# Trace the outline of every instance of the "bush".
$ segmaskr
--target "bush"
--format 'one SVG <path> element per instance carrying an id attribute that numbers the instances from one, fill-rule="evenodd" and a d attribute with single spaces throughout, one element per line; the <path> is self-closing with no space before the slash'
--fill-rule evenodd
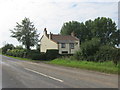
<path id="1" fill-rule="evenodd" d="M 92 61 L 94 58 L 94 54 L 99 50 L 100 42 L 99 38 L 93 38 L 93 39 L 85 42 L 81 44 L 81 46 L 80 50 L 75 53 L 74 57 L 78 60 L 83 60 Z"/>
<path id="2" fill-rule="evenodd" d="M 14 49 L 14 48 L 13 44 L 6 44 L 6 45 L 2 47 L 2 53 L 5 54 L 6 54 L 8 50 L 10 50 Z"/>
<path id="3" fill-rule="evenodd" d="M 23 49 L 23 46 L 21 45 L 17 46 L 16 45 L 15 49 Z"/>
<path id="4" fill-rule="evenodd" d="M 116 64 L 117 65 L 120 61 L 120 49 L 113 47 L 108 45 L 100 46 L 100 42 L 99 39 L 95 38 L 92 38 L 94 39 L 85 42 L 81 44 L 81 46 L 80 50 L 75 53 L 74 55 L 75 59 L 79 60 L 94 61 L 99 62 L 110 61 L 110 60 L 114 62 L 114 64 Z"/>
<path id="5" fill-rule="evenodd" d="M 29 50 L 28 52 L 27 50 L 26 57 L 33 60 L 46 60 L 46 56 L 45 53 L 41 53 L 37 50 Z"/>
<path id="6" fill-rule="evenodd" d="M 7 53 L 6 54 L 11 56 L 18 57 L 24 57 L 25 50 L 24 49 L 18 50 L 20 49 L 15 49 L 7 51 Z"/>
<path id="7" fill-rule="evenodd" d="M 47 49 L 46 56 L 47 61 L 48 60 L 52 60 L 59 57 L 59 51 L 55 49 L 49 49 L 48 51 Z"/>
<path id="8" fill-rule="evenodd" d="M 30 59 L 35 60 L 46 60 L 46 58 L 45 53 L 42 53 L 38 52 L 40 53 L 35 53 L 31 55 Z"/>
<path id="9" fill-rule="evenodd" d="M 28 50 L 30 51 L 23 49 L 15 49 L 7 51 L 7 53 L 5 54 L 12 56 L 17 57 L 21 57 L 24 58 L 22 57 L 27 58 L 34 60 L 46 60 L 46 57 L 45 53 L 40 53 L 39 51 L 35 50 Z"/>
<path id="10" fill-rule="evenodd" d="M 101 62 L 111 60 L 117 65 L 117 64 L 120 60 L 120 49 L 116 48 L 106 45 L 102 46 L 99 48 L 99 52 L 98 50 L 95 56 L 95 61 L 100 61 Z"/>
<path id="11" fill-rule="evenodd" d="M 82 52 L 81 49 L 78 51 L 74 53 L 76 54 L 73 55 L 76 60 L 83 60 Z"/>

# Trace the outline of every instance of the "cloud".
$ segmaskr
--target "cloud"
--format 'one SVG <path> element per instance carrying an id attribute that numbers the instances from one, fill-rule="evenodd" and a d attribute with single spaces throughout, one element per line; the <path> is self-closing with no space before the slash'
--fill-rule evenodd
<path id="1" fill-rule="evenodd" d="M 53 0 L 14 0 L 1 0 L 0 3 L 0 13 L 1 11 L 0 20 L 0 27 L 1 33 L 0 38 L 2 41 L 2 42 L 6 41 L 7 42 L 12 43 L 15 45 L 19 44 L 16 39 L 10 38 L 11 33 L 10 33 L 9 29 L 13 29 L 15 26 L 17 21 L 18 22 L 20 23 L 23 18 L 24 20 L 24 17 L 28 17 L 33 22 L 35 26 L 38 30 L 39 31 L 37 32 L 42 34 L 44 28 L 46 27 L 48 30 L 48 32 L 59 33 L 62 26 L 64 22 L 70 21 L 74 20 L 75 21 L 83 22 L 89 19 L 95 19 L 95 18 L 104 16 L 105 17 L 109 17 L 113 19 L 116 23 L 118 22 L 117 19 L 118 18 L 117 15 L 118 11 L 117 10 L 118 7 L 117 0 L 109 0 L 109 3 L 108 0 L 102 2 L 102 0 L 98 0 L 97 2 L 94 0 L 73 0 L 75 1 L 71 0 L 69 2 L 66 0 L 62 1 L 58 0 L 59 1 Z M 0 47 L 2 45 L 1 43 Z"/>

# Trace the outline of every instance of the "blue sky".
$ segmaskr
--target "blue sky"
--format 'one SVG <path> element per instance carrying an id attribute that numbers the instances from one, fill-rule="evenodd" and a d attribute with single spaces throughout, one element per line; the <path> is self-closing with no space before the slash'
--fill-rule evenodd
<path id="1" fill-rule="evenodd" d="M 15 45 L 19 45 L 20 43 L 15 39 L 10 37 L 11 34 L 9 30 L 14 28 L 16 24 L 16 22 L 21 22 L 22 19 L 24 19 L 24 17 L 28 17 L 34 24 L 41 36 L 45 27 L 47 28 L 48 32 L 57 33 L 59 33 L 63 23 L 70 21 L 75 21 L 84 22 L 87 20 L 92 19 L 92 20 L 98 17 L 107 17 L 112 18 L 112 20 L 116 22 L 117 25 L 118 21 L 118 0 L 109 0 L 103 1 L 105 0 L 71 0 L 67 1 L 61 0 L 23 0 L 1 0 L 0 3 L 0 13 L 1 11 L 0 18 L 0 31 L 0 47 L 4 45 L 6 43 L 11 43 Z"/>

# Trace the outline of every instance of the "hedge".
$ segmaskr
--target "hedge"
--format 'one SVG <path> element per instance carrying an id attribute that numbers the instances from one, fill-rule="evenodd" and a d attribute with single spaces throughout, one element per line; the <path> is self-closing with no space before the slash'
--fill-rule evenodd
<path id="1" fill-rule="evenodd" d="M 59 57 L 59 51 L 56 49 L 48 49 L 46 52 L 46 59 L 48 60 L 52 60 Z"/>
<path id="2" fill-rule="evenodd" d="M 27 51 L 26 56 L 28 58 L 34 60 L 46 60 L 46 54 L 44 53 L 42 53 L 37 50 L 29 50 L 31 51 Z"/>
<path id="3" fill-rule="evenodd" d="M 6 54 L 11 56 L 18 57 L 24 57 L 25 51 L 27 50 L 21 49 L 22 50 L 18 49 L 15 49 L 7 51 L 7 53 Z"/>

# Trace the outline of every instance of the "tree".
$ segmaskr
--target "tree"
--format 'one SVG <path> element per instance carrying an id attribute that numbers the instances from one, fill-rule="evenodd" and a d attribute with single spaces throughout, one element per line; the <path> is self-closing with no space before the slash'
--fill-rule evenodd
<path id="1" fill-rule="evenodd" d="M 16 49 L 23 49 L 22 45 L 19 45 L 14 48 Z"/>
<path id="2" fill-rule="evenodd" d="M 40 52 L 40 44 L 37 44 L 36 49 L 37 50 Z"/>
<path id="3" fill-rule="evenodd" d="M 81 22 L 81 23 L 76 21 L 68 22 L 64 23 L 61 29 L 61 34 L 64 35 L 70 35 L 72 31 L 73 33 L 74 31 L 76 38 L 77 36 L 80 40 L 82 44 L 84 42 L 90 40 L 95 37 L 100 38 L 101 44 L 105 45 L 108 44 L 114 46 L 116 43 L 118 46 L 118 40 L 119 34 L 118 36 L 119 30 L 118 31 L 116 25 L 114 21 L 112 21 L 112 19 L 104 17 L 99 17 L 94 20 L 88 20 L 84 22 L 86 23 Z"/>
<path id="4" fill-rule="evenodd" d="M 15 26 L 14 30 L 10 30 L 12 34 L 11 37 L 16 38 L 20 43 L 21 41 L 24 46 L 25 44 L 26 49 L 29 50 L 30 50 L 30 47 L 36 45 L 38 41 L 38 38 L 39 34 L 37 34 L 37 30 L 34 26 L 32 22 L 31 23 L 29 18 L 24 18 L 24 20 L 22 20 L 21 24 L 17 23 L 16 28 Z"/>
<path id="5" fill-rule="evenodd" d="M 87 34 L 84 23 L 80 23 L 76 21 L 71 21 L 64 23 L 61 29 L 61 32 L 59 32 L 63 35 L 70 35 L 73 31 L 75 35 L 75 36 L 81 40 L 81 41 L 85 41 L 85 35 Z"/>
<path id="6" fill-rule="evenodd" d="M 114 34 L 117 28 L 116 24 L 114 24 L 116 23 L 112 21 L 112 19 L 104 17 L 99 18 L 101 17 L 99 17 L 95 19 L 93 23 L 93 29 L 92 30 L 93 36 L 97 37 L 101 39 L 101 44 L 106 45 L 107 44 L 111 45 L 115 45 L 115 44 L 112 39 L 113 39 L 112 36 L 112 34 Z"/>
<path id="7" fill-rule="evenodd" d="M 99 38 L 93 38 L 91 40 L 89 40 L 81 44 L 81 52 L 85 59 L 88 59 L 89 60 L 90 58 L 89 57 L 94 56 L 95 53 L 99 50 L 99 46 L 100 46 L 100 39 Z M 88 58 L 89 58 L 89 59 Z"/>
<path id="8" fill-rule="evenodd" d="M 89 20 L 85 22 L 85 26 L 86 32 L 85 36 L 86 40 L 90 40 L 94 37 L 92 31 L 94 27 L 93 24 L 94 21 L 90 20 Z"/>
<path id="9" fill-rule="evenodd" d="M 80 29 L 80 23 L 76 21 L 71 21 L 64 23 L 61 29 L 61 32 L 59 32 L 63 35 L 70 35 L 73 31 L 76 32 Z"/>
<path id="10" fill-rule="evenodd" d="M 5 54 L 7 54 L 5 53 L 9 50 L 11 50 L 15 48 L 13 44 L 6 44 L 6 45 L 2 47 L 2 53 Z"/>
<path id="11" fill-rule="evenodd" d="M 115 31 L 114 31 L 111 36 L 110 39 L 111 39 L 111 43 L 117 45 L 115 46 L 119 46 L 120 44 L 119 40 L 120 38 L 120 29 L 119 29 Z"/>

